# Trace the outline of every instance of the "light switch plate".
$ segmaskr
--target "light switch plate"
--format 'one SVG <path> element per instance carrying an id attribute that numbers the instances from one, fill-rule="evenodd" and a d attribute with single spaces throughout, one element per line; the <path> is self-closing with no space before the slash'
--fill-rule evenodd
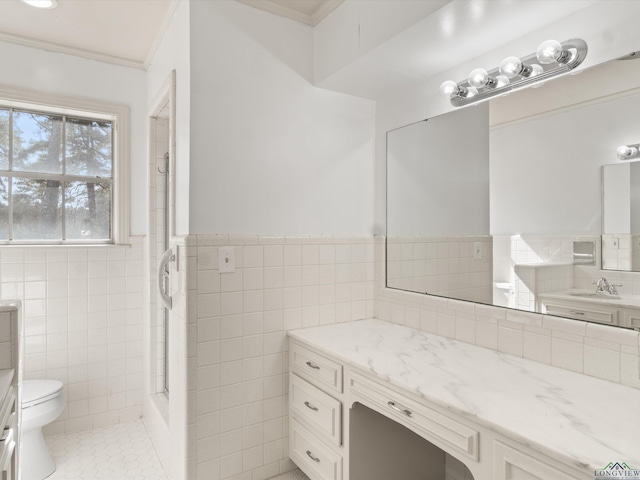
<path id="1" fill-rule="evenodd" d="M 235 272 L 235 247 L 219 247 L 219 273 L 231 273 Z"/>
<path id="2" fill-rule="evenodd" d="M 481 260 L 482 258 L 482 246 L 481 242 L 474 242 L 473 247 L 473 256 L 474 260 Z"/>

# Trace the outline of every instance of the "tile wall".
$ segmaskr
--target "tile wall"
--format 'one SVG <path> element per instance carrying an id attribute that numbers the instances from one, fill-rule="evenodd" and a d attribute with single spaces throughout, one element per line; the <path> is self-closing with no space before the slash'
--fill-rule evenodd
<path id="1" fill-rule="evenodd" d="M 614 235 L 602 235 L 602 260 L 604 268 L 615 270 L 627 270 L 640 271 L 640 235 L 622 234 Z"/>
<path id="2" fill-rule="evenodd" d="M 493 290 L 493 249 L 491 236 L 459 236 L 451 237 L 399 236 L 390 238 L 387 247 L 387 254 L 389 259 L 387 284 L 391 287 L 418 292 L 429 292 L 435 295 L 451 296 L 485 303 L 491 301 Z"/>
<path id="3" fill-rule="evenodd" d="M 377 318 L 521 357 L 640 389 L 640 332 L 539 314 L 388 289 L 384 287 L 383 275 L 385 254 L 384 237 L 376 237 L 375 243 L 376 265 L 376 296 Z M 575 280 L 577 288 L 583 288 L 580 283 L 593 277 L 595 267 L 575 267 Z M 640 277 L 636 274 L 626 274 L 632 282 L 628 284 L 629 293 L 636 293 Z M 611 278 L 625 275 L 620 273 Z"/>
<path id="4" fill-rule="evenodd" d="M 24 378 L 54 378 L 64 382 L 67 405 L 60 419 L 46 428 L 49 433 L 60 433 L 83 430 L 137 418 L 141 415 L 143 292 L 143 237 L 131 237 L 131 247 L 0 247 L 0 298 L 22 300 L 24 331 Z"/>
<path id="5" fill-rule="evenodd" d="M 186 311 L 188 339 L 188 446 L 189 477 L 204 480 L 263 480 L 294 468 L 288 457 L 288 376 L 288 361 L 286 333 L 289 329 L 374 317 L 374 246 L 372 238 L 227 236 L 223 235 L 198 235 L 186 238 L 185 245 Z M 236 269 L 234 273 L 218 273 L 218 250 L 220 246 L 234 246 Z"/>

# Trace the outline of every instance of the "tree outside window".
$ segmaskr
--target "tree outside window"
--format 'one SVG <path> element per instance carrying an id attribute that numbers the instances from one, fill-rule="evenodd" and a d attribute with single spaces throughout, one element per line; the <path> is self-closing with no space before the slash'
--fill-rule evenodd
<path id="1" fill-rule="evenodd" d="M 45 243 L 95 241 L 106 243 L 112 241 L 113 142 L 113 126 L 111 121 L 75 117 L 0 107 L 0 241 L 22 243 L 40 242 Z"/>

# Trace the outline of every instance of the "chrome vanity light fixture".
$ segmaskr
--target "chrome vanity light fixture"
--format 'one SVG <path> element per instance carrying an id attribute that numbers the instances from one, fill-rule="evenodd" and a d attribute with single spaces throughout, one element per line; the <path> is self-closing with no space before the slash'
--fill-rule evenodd
<path id="1" fill-rule="evenodd" d="M 634 144 L 632 145 L 625 145 L 618 147 L 617 151 L 617 155 L 619 159 L 624 160 L 629 160 L 637 158 L 640 158 L 640 144 Z"/>
<path id="2" fill-rule="evenodd" d="M 572 39 L 561 43 L 555 40 L 547 40 L 540 45 L 535 53 L 521 59 L 513 56 L 507 57 L 500 63 L 499 67 L 489 71 L 479 68 L 474 69 L 466 80 L 459 82 L 449 80 L 442 83 L 440 87 L 440 92 L 449 98 L 452 104 L 458 107 L 478 102 L 544 81 L 572 70 L 582 63 L 588 51 L 586 42 L 580 39 Z"/>

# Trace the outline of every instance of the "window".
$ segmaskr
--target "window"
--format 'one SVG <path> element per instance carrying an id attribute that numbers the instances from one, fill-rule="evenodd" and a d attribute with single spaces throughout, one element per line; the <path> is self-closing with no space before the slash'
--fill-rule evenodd
<path id="1" fill-rule="evenodd" d="M 125 196 L 127 183 L 123 167 L 124 148 L 118 146 L 127 143 L 117 138 L 118 123 L 126 121 L 128 111 L 124 108 L 113 107 L 113 113 L 105 113 L 104 104 L 98 104 L 101 111 L 80 110 L 61 106 L 64 100 L 56 97 L 58 105 L 38 105 L 15 100 L 16 96 L 6 99 L 1 98 L 4 89 L 0 86 L 0 244 L 49 244 L 126 243 L 128 232 L 128 214 L 122 207 L 128 205 Z M 86 107 L 96 106 L 95 102 L 80 101 L 66 98 L 72 103 Z"/>

